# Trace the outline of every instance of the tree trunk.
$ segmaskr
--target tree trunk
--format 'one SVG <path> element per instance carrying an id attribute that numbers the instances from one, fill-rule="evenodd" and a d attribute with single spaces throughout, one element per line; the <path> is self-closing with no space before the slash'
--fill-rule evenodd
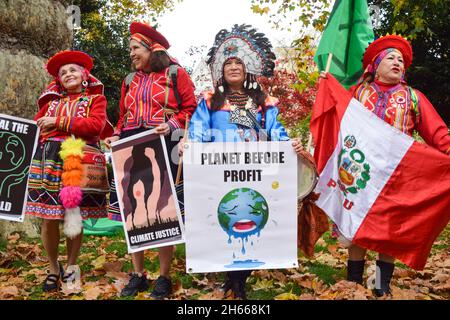
<path id="1" fill-rule="evenodd" d="M 0 78 L 2 82 L 0 86 L 0 113 L 32 119 L 38 110 L 36 102 L 42 91 L 51 80 L 44 67 L 47 60 L 50 56 L 61 50 L 71 49 L 72 40 L 72 32 L 69 28 L 67 22 L 69 15 L 65 10 L 70 1 L 66 0 L 59 1 L 55 0 L 0 0 Z M 5 237 L 14 231 L 25 232 L 27 236 L 34 237 L 40 236 L 40 219 L 27 217 L 23 223 L 0 221 L 0 237 Z"/>

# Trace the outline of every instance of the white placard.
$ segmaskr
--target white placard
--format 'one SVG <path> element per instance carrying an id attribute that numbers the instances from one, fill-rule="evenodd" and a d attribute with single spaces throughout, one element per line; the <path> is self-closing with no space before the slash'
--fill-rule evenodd
<path id="1" fill-rule="evenodd" d="M 197 143 L 187 143 L 183 158 L 184 168 L 186 247 L 186 272 L 211 272 L 254 269 L 292 268 L 297 266 L 297 157 L 290 142 Z"/>

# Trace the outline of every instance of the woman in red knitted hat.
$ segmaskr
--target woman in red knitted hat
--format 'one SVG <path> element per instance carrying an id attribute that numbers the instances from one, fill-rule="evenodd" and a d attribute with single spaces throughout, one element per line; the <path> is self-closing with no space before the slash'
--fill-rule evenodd
<path id="1" fill-rule="evenodd" d="M 82 219 L 107 217 L 107 200 L 108 186 L 106 174 L 106 163 L 98 144 L 100 138 L 112 134 L 112 127 L 107 125 L 106 107 L 107 102 L 103 92 L 103 85 L 89 73 L 93 66 L 93 59 L 82 51 L 62 51 L 50 58 L 46 66 L 49 73 L 54 79 L 43 93 L 38 100 L 39 110 L 35 118 L 40 129 L 39 144 L 32 163 L 29 180 L 29 192 L 27 206 L 27 214 L 42 218 L 42 241 L 50 263 L 49 274 L 43 284 L 43 290 L 47 292 L 58 289 L 61 277 L 67 281 L 67 276 L 58 262 L 58 247 L 60 238 L 59 223 L 64 220 L 64 231 L 67 236 L 67 266 L 75 266 L 82 240 Z M 94 170 L 96 177 L 102 179 L 101 183 L 92 186 L 86 170 Z"/>
<path id="2" fill-rule="evenodd" d="M 411 65 L 413 53 L 410 43 L 402 37 L 397 35 L 389 35 L 380 38 L 371 43 L 366 50 L 363 59 L 364 73 L 358 84 L 350 89 L 354 97 L 360 101 L 364 106 L 386 122 L 397 129 L 410 136 L 417 131 L 427 144 L 446 154 L 450 154 L 450 139 L 447 126 L 424 95 L 419 91 L 407 85 L 404 77 L 406 69 Z M 379 252 L 379 258 L 376 262 L 376 274 L 375 295 L 380 296 L 390 293 L 390 283 L 394 269 L 394 258 Z M 349 258 L 347 266 L 347 279 L 362 284 L 364 270 L 366 249 L 349 243 Z M 346 241 L 341 235 L 340 240 Z"/>
<path id="3" fill-rule="evenodd" d="M 166 143 L 169 156 L 176 145 L 170 138 L 170 134 L 177 129 L 185 127 L 186 117 L 190 118 L 196 107 L 196 101 L 194 93 L 194 86 L 189 76 L 167 52 L 170 45 L 166 39 L 157 31 L 145 23 L 133 22 L 130 26 L 131 37 L 129 45 L 132 64 L 136 71 L 128 75 L 124 80 L 122 86 L 120 106 L 120 113 L 115 134 L 106 140 L 106 144 L 155 128 L 156 132 L 166 136 Z M 159 247 L 160 276 L 156 281 L 151 296 L 156 299 L 168 297 L 173 289 L 170 278 L 170 268 L 174 247 L 170 246 Z M 133 296 L 142 291 L 146 291 L 150 287 L 144 269 L 144 251 L 131 254 L 134 271 L 131 275 L 129 282 L 121 292 L 121 296 Z M 109 218 L 115 220 L 121 220 L 120 211 L 116 193 L 112 189 L 109 212 Z M 171 162 L 171 172 L 177 174 L 177 165 Z M 147 212 L 143 212 L 138 215 L 144 215 L 148 217 Z M 140 209 L 132 208 L 134 213 Z M 175 66 L 176 74 L 172 73 Z"/>

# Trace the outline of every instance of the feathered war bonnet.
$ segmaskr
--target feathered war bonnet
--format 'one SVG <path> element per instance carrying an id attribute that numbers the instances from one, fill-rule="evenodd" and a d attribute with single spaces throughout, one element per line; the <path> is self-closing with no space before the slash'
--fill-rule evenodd
<path id="1" fill-rule="evenodd" d="M 268 77 L 272 76 L 275 65 L 275 55 L 272 50 L 272 46 L 269 40 L 264 34 L 259 32 L 250 25 L 239 25 L 235 24 L 231 31 L 224 29 L 220 30 L 216 36 L 214 44 L 209 50 L 207 63 L 211 70 L 212 79 L 215 86 L 219 85 L 219 90 L 221 90 L 220 85 L 222 83 L 223 71 L 223 66 L 226 60 L 230 58 L 239 58 L 244 64 L 248 80 L 252 74 L 255 82 L 256 77 L 263 76 Z M 246 87 L 256 89 L 257 85 L 256 82 L 251 83 L 247 81 Z"/>

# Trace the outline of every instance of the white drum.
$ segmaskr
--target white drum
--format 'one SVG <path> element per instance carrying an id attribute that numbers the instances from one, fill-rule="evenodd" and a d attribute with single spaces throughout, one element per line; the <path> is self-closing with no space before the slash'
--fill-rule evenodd
<path id="1" fill-rule="evenodd" d="M 300 155 L 298 158 L 298 192 L 297 190 L 298 199 L 303 199 L 313 191 L 318 181 L 318 177 L 315 166 L 310 160 L 305 157 Z"/>

